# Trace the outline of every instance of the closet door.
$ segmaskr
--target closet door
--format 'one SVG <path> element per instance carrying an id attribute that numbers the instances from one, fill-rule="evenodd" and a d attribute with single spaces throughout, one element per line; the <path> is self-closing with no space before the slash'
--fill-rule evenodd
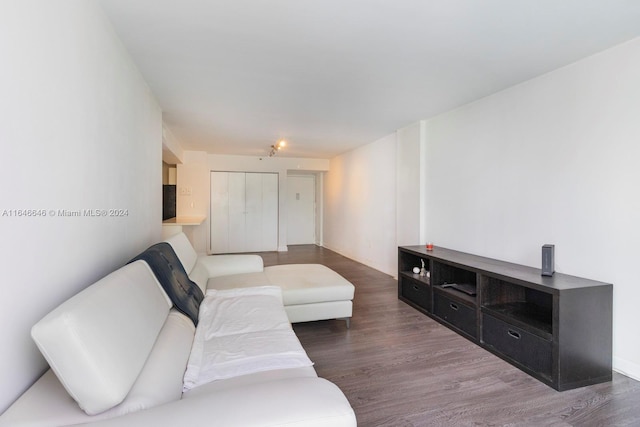
<path id="1" fill-rule="evenodd" d="M 211 253 L 228 253 L 270 251 L 277 251 L 278 233 L 278 174 L 272 173 L 215 172 L 211 172 Z"/>
<path id="2" fill-rule="evenodd" d="M 278 202 L 278 174 L 274 173 L 266 173 L 262 175 L 262 207 L 261 230 L 261 251 L 276 251 L 278 248 L 278 219 L 279 215 Z"/>
<path id="3" fill-rule="evenodd" d="M 246 184 L 245 203 L 245 227 L 246 237 L 245 251 L 253 252 L 264 251 L 277 251 L 278 214 L 278 175 L 273 173 L 246 173 L 245 186 Z"/>
<path id="4" fill-rule="evenodd" d="M 229 223 L 228 232 L 228 252 L 246 252 L 247 242 L 246 219 L 247 210 L 246 209 L 246 190 L 245 173 L 235 172 L 230 172 L 228 179 L 229 207 L 228 212 L 228 219 Z"/>
<path id="5" fill-rule="evenodd" d="M 210 207 L 210 249 L 212 253 L 224 253 L 229 252 L 229 202 L 228 179 L 229 173 L 225 172 L 211 172 L 210 179 L 211 198 Z"/>

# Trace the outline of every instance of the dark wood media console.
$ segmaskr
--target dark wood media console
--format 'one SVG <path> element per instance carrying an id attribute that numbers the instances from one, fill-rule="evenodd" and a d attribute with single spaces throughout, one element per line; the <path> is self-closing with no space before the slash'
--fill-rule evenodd
<path id="1" fill-rule="evenodd" d="M 555 389 L 561 391 L 608 381 L 612 379 L 612 284 L 556 273 L 552 277 L 541 276 L 540 269 L 524 266 L 437 247 L 428 252 L 424 246 L 407 246 L 398 248 L 398 298 Z M 420 267 L 423 259 L 428 276 L 413 273 L 413 267 Z"/>

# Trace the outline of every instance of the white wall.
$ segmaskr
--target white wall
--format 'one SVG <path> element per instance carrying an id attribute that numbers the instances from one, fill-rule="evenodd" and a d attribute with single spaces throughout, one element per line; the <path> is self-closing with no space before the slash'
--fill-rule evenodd
<path id="1" fill-rule="evenodd" d="M 161 216 L 161 112 L 151 93 L 105 18 L 93 1 L 3 1 L 0 5 L 0 118 L 0 138 L 4 159 L 0 174 L 3 189 L 0 204 L 0 243 L 3 271 L 0 307 L 0 413 L 47 368 L 30 337 L 30 327 L 59 303 L 119 266 L 160 237 Z M 57 210 L 127 209 L 126 217 L 58 217 Z M 45 217 L 14 216 L 17 209 L 43 209 Z"/>
<path id="2" fill-rule="evenodd" d="M 439 245 L 482 255 L 539 267 L 542 243 L 556 244 L 556 271 L 614 283 L 614 368 L 640 379 L 640 342 L 637 335 L 639 288 L 635 271 L 640 253 L 640 198 L 638 188 L 640 181 L 640 78 L 640 38 L 427 121 L 427 209 L 428 239 Z"/>
<path id="3" fill-rule="evenodd" d="M 426 126 L 424 121 L 419 121 L 396 131 L 396 167 L 397 171 L 396 184 L 396 241 L 398 246 L 426 244 L 426 186 L 423 178 L 426 171 Z"/>
<path id="4" fill-rule="evenodd" d="M 163 161 L 171 165 L 179 164 L 183 162 L 184 151 L 182 147 L 177 139 L 170 130 L 170 129 L 163 124 L 162 135 L 162 153 Z"/>
<path id="5" fill-rule="evenodd" d="M 330 170 L 325 176 L 324 189 L 324 225 L 323 242 L 325 247 L 391 275 L 395 275 L 397 262 L 396 229 L 396 135 L 392 134 L 377 141 L 331 159 Z"/>
<path id="6" fill-rule="evenodd" d="M 198 253 L 205 254 L 208 249 L 209 217 L 210 179 L 210 174 L 207 153 L 200 151 L 183 151 L 183 164 L 177 164 L 177 179 L 176 212 L 177 216 L 194 216 L 207 218 L 203 223 L 197 226 L 182 226 L 182 230 L 189 239 Z M 186 190 L 189 194 L 184 194 Z"/>

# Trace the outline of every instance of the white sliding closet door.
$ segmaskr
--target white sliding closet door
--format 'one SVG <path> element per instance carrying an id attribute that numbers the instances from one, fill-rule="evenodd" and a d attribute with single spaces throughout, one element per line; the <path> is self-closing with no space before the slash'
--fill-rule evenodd
<path id="1" fill-rule="evenodd" d="M 273 251 L 277 250 L 278 228 L 278 173 L 211 172 L 211 253 L 233 253 L 244 252 Z"/>
<path id="2" fill-rule="evenodd" d="M 279 211 L 278 206 L 278 174 L 274 173 L 262 174 L 262 206 L 261 229 L 261 251 L 277 251 L 278 247 L 278 216 Z"/>
<path id="3" fill-rule="evenodd" d="M 229 173 L 225 172 L 211 172 L 210 178 L 211 182 L 210 227 L 210 249 L 212 253 L 223 253 L 228 252 L 229 248 L 229 188 Z"/>
<path id="4" fill-rule="evenodd" d="M 241 252 L 246 251 L 246 241 L 247 235 L 245 222 L 246 216 L 246 205 L 245 194 L 246 192 L 245 173 L 228 173 L 228 212 L 219 211 L 220 216 L 228 215 L 228 225 L 227 236 L 228 246 L 224 252 Z"/>
<path id="5" fill-rule="evenodd" d="M 245 246 L 246 251 L 260 251 L 262 246 L 262 178 L 262 174 L 254 173 L 247 173 L 245 179 L 245 199 L 246 203 L 245 216 L 245 231 L 246 235 Z"/>

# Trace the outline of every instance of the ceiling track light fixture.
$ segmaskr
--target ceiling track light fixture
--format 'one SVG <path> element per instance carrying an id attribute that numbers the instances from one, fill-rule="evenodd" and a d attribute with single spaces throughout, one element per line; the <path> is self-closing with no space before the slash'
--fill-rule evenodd
<path id="1" fill-rule="evenodd" d="M 271 145 L 269 155 L 269 157 L 272 157 L 276 155 L 279 150 L 286 146 L 286 141 L 284 140 L 280 140 L 277 144 Z"/>

